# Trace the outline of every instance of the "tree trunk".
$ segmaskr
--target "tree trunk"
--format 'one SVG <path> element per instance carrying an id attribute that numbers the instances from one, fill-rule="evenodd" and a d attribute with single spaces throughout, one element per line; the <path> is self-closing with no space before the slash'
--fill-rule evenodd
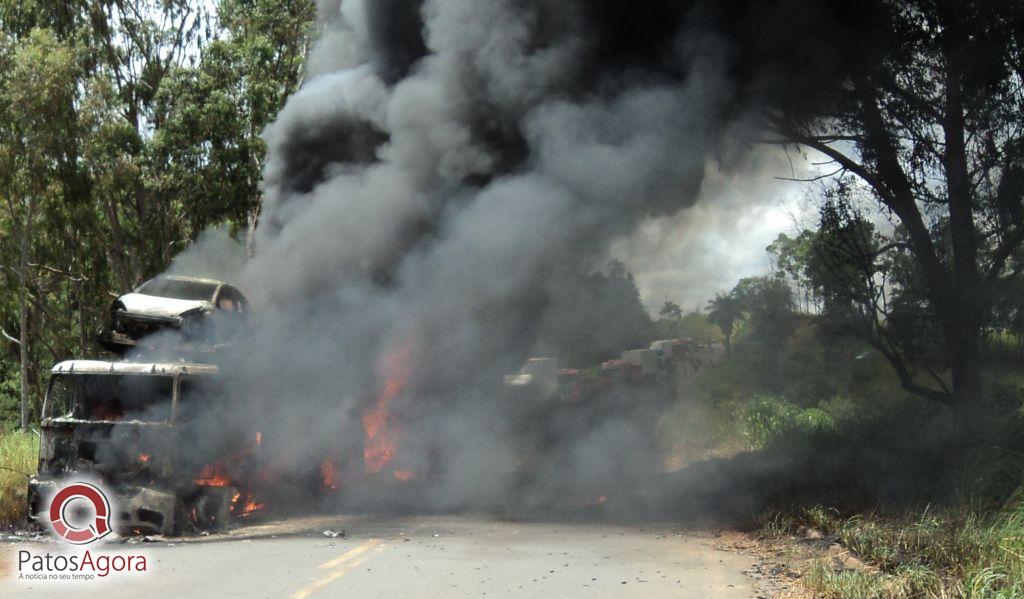
<path id="1" fill-rule="evenodd" d="M 29 362 L 30 358 L 29 347 L 28 320 L 28 311 L 26 291 L 23 285 L 19 299 L 19 321 L 20 333 L 19 337 L 20 381 L 20 399 L 19 403 L 20 413 L 20 428 L 24 431 L 28 430 L 29 379 Z"/>
<path id="2" fill-rule="evenodd" d="M 108 254 L 112 268 L 117 279 L 117 283 L 121 289 L 132 289 L 139 281 L 141 269 L 137 253 L 129 250 L 127 236 L 121 224 L 117 207 L 113 198 L 109 198 L 105 206 L 110 229 Z"/>
<path id="3" fill-rule="evenodd" d="M 247 228 L 245 246 L 245 255 L 247 259 L 253 258 L 255 251 L 255 237 L 260 211 L 260 204 L 257 203 L 255 207 L 249 211 L 247 221 Z"/>
<path id="4" fill-rule="evenodd" d="M 22 221 L 19 254 L 19 327 L 20 393 L 19 402 L 21 430 L 27 431 L 29 427 L 29 420 L 28 407 L 30 398 L 29 387 L 29 368 L 31 357 L 30 345 L 28 293 L 30 249 L 34 203 L 32 199 L 26 199 L 24 217 Z"/>
<path id="5" fill-rule="evenodd" d="M 970 404 L 982 394 L 979 356 L 981 297 L 978 274 L 976 244 L 969 179 L 967 174 L 959 71 L 952 65 L 947 75 L 947 94 L 943 126 L 947 145 L 944 158 L 950 206 L 950 232 L 953 243 L 952 265 L 943 264 L 913 193 L 912 187 L 901 165 L 892 139 L 881 115 L 875 90 L 866 80 L 859 85 L 867 135 L 865 143 L 875 153 L 879 180 L 866 180 L 905 226 L 913 255 L 919 266 L 929 300 L 938 320 L 952 377 L 952 404 Z"/>
<path id="6" fill-rule="evenodd" d="M 963 93 L 963 42 L 962 19 L 959 2 L 947 1 L 940 4 L 944 23 L 943 42 L 946 59 L 945 82 L 945 104 L 943 108 L 944 166 L 949 207 L 950 238 L 953 251 L 952 262 L 952 304 L 945 333 L 951 365 L 954 399 L 959 404 L 972 403 L 981 397 L 980 362 L 979 358 L 982 315 L 986 308 L 981 287 L 977 250 L 978 243 L 973 210 L 973 194 L 967 163 Z"/>

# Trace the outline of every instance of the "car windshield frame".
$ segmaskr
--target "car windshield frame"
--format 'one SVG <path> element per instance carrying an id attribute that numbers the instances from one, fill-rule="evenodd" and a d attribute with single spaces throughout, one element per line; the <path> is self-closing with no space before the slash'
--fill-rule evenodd
<path id="1" fill-rule="evenodd" d="M 203 281 L 186 280 L 163 277 L 158 277 L 146 282 L 137 289 L 136 293 L 153 296 L 192 301 L 203 301 L 212 302 L 220 286 L 219 284 Z"/>

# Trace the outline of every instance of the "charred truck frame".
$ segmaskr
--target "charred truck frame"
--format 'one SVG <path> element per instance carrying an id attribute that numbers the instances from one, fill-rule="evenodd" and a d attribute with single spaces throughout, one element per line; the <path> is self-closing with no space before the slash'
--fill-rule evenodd
<path id="1" fill-rule="evenodd" d="M 45 517 L 43 501 L 54 491 L 59 480 L 68 475 L 90 475 L 102 480 L 115 496 L 117 511 L 115 521 L 120 529 L 140 533 L 171 534 L 192 528 L 217 528 L 227 523 L 240 492 L 230 485 L 210 486 L 196 480 L 195 463 L 187 460 L 183 450 L 191 446 L 186 424 L 205 408 L 200 403 L 221 400 L 218 366 L 181 363 L 132 363 L 83 360 L 64 361 L 53 367 L 42 410 L 38 474 L 29 480 L 29 518 L 38 521 Z"/>

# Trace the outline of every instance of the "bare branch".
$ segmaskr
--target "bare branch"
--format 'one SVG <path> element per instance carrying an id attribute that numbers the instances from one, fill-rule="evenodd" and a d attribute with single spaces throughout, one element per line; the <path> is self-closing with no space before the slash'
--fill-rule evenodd
<path id="1" fill-rule="evenodd" d="M 89 279 L 83 275 L 76 276 L 69 273 L 47 265 L 29 262 L 26 264 L 35 268 L 39 268 L 62 276 L 72 281 L 79 282 L 89 281 Z"/>
<path id="2" fill-rule="evenodd" d="M 20 346 L 21 345 L 21 341 L 15 338 L 9 334 L 5 331 L 1 325 L 0 328 L 0 333 L 3 337 L 12 342 Z"/>
<path id="3" fill-rule="evenodd" d="M 997 249 L 993 256 L 991 263 L 985 277 L 985 282 L 989 285 L 993 284 L 1003 269 L 1007 261 L 1012 254 L 1024 241 L 1024 229 L 1019 229 L 1007 237 Z"/>
<path id="4" fill-rule="evenodd" d="M 834 171 L 813 177 L 806 178 L 796 177 L 785 177 L 777 176 L 773 179 L 780 180 L 798 182 L 816 182 L 822 180 L 831 178 L 846 171 L 845 167 L 840 167 Z"/>

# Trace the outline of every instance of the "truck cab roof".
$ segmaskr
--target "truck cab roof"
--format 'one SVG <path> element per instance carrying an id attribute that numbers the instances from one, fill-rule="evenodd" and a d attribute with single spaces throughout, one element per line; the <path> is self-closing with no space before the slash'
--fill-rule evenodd
<path id="1" fill-rule="evenodd" d="M 166 376 L 183 375 L 215 375 L 219 373 L 219 368 L 213 365 L 177 362 L 120 362 L 89 360 L 67 360 L 57 364 L 51 369 L 51 374 L 107 374 L 130 375 L 162 375 Z"/>

